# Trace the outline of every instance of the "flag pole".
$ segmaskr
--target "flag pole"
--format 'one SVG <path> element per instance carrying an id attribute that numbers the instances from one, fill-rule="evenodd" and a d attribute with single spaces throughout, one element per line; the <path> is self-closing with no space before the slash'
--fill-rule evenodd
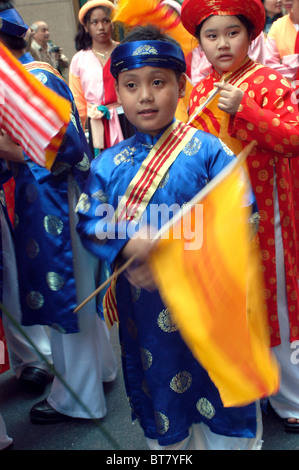
<path id="1" fill-rule="evenodd" d="M 210 94 L 203 104 L 196 108 L 195 112 L 193 114 L 190 118 L 187 124 L 189 124 L 194 121 L 194 120 L 199 113 L 210 103 L 219 92 L 219 88 L 217 87 L 215 87 Z M 228 74 L 224 76 L 220 83 L 224 83 L 228 81 L 230 77 L 232 72 L 229 72 Z"/>
<path id="2" fill-rule="evenodd" d="M 74 313 L 76 313 L 82 308 L 91 300 L 97 295 L 108 285 L 117 277 L 131 265 L 133 261 L 137 259 L 137 255 L 134 255 L 131 257 L 122 265 L 105 281 L 89 296 L 81 303 L 74 309 Z"/>
<path id="3" fill-rule="evenodd" d="M 257 143 L 256 141 L 252 141 L 239 153 L 236 159 L 213 178 L 210 183 L 203 188 L 186 206 L 158 231 L 152 242 L 154 243 L 163 236 L 163 234 L 183 216 L 185 212 L 189 211 L 192 206 L 198 203 L 218 185 L 222 182 L 229 173 L 234 169 L 242 166 L 250 152 Z M 73 310 L 76 313 L 98 294 L 117 277 L 124 271 L 137 259 L 137 255 L 133 255 L 105 281 L 89 296 Z"/>

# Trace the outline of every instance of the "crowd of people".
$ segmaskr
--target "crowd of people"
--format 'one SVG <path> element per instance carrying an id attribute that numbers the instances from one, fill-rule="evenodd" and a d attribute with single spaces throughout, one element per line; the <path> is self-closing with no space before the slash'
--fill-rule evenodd
<path id="1" fill-rule="evenodd" d="M 246 160 L 251 187 L 246 203 L 259 213 L 257 232 L 268 317 L 270 347 L 280 367 L 280 389 L 267 399 L 288 432 L 299 432 L 298 366 L 291 361 L 292 343 L 299 340 L 298 234 L 299 230 L 299 168 L 298 163 L 299 123 L 297 98 L 299 54 L 299 0 L 214 0 L 165 1 L 194 40 L 194 50 L 186 56 L 179 43 L 154 25 L 146 24 L 128 29 L 121 43 L 115 40 L 113 20 L 116 8 L 111 0 L 89 0 L 80 8 L 75 43 L 77 52 L 69 62 L 61 49 L 49 42 L 49 26 L 42 20 L 28 27 L 11 2 L 0 2 L 0 40 L 31 74 L 72 103 L 72 117 L 51 172 L 34 163 L 6 133 L 0 133 L 0 145 L 2 198 L 0 206 L 1 248 L 0 290 L 3 305 L 12 317 L 3 312 L 0 321 L 0 338 L 7 346 L 10 367 L 20 382 L 42 390 L 51 381 L 50 395 L 31 409 L 30 418 L 34 424 L 54 424 L 71 418 L 100 419 L 107 413 L 102 383 L 113 381 L 117 374 L 117 364 L 105 319 L 109 308 L 117 312 L 122 353 L 122 368 L 133 419 L 138 419 L 150 450 L 198 450 L 261 449 L 263 431 L 260 401 L 237 407 L 224 406 L 217 388 L 204 368 L 195 358 L 182 337 L 159 293 L 148 262 L 153 241 L 142 234 L 129 237 L 127 228 L 141 219 L 150 221 L 150 204 L 186 204 L 211 180 L 236 157 L 248 142 L 258 142 Z M 94 296 L 75 316 L 73 310 L 120 265 L 135 258 L 104 295 Z M 129 215 L 114 226 L 114 237 L 103 231 L 107 204 L 119 215 L 124 203 Z M 217 87 L 219 93 L 208 113 L 213 126 L 208 126 L 200 106 Z M 0 449 L 8 448 L 13 441 L 0 414 Z M 186 109 L 186 123 L 176 120 L 177 105 L 185 99 L 190 82 L 192 86 Z M 13 222 L 9 216 L 4 183 L 13 180 Z M 163 159 L 170 138 L 173 146 L 171 156 L 159 171 L 152 167 L 154 159 Z M 131 209 L 139 215 L 132 221 L 130 215 Z M 23 337 L 22 328 L 36 347 Z M 69 70 L 68 85 L 62 77 Z M 36 350 L 41 351 L 46 361 L 42 361 Z"/>

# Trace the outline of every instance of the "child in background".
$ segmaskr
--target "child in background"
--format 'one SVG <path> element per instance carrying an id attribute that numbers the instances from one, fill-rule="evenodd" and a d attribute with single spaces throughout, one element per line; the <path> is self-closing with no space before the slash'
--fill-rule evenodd
<path id="1" fill-rule="evenodd" d="M 256 403 L 240 408 L 224 408 L 218 391 L 206 372 L 196 360 L 182 339 L 155 287 L 147 262 L 147 256 L 151 247 L 151 241 L 140 236 L 132 236 L 141 217 L 146 225 L 151 225 L 150 207 L 187 203 L 216 175 L 235 157 L 221 141 L 213 136 L 195 129 L 174 119 L 178 99 L 184 96 L 186 80 L 184 55 L 179 45 L 154 27 L 147 26 L 134 29 L 113 52 L 111 58 L 111 71 L 116 80 L 116 90 L 126 116 L 137 130 L 134 136 L 105 151 L 92 162 L 91 172 L 83 195 L 77 206 L 79 217 L 78 230 L 86 247 L 99 257 L 108 260 L 112 265 L 137 255 L 138 263 L 130 266 L 124 274 L 119 275 L 116 286 L 116 299 L 119 318 L 119 331 L 123 354 L 123 370 L 127 392 L 132 409 L 133 419 L 138 418 L 150 449 L 260 449 L 262 429 L 259 408 Z M 106 211 L 112 207 L 114 212 L 122 209 L 118 199 L 124 197 L 126 203 L 141 187 L 134 181 L 141 179 L 148 172 L 146 182 L 152 180 L 148 161 L 160 154 L 157 163 L 161 161 L 170 137 L 175 148 L 167 162 L 166 167 L 155 176 L 139 206 L 127 206 L 128 217 L 110 225 L 111 233 L 103 231 L 107 222 Z M 131 209 L 137 209 L 134 219 L 131 215 Z"/>
<path id="2" fill-rule="evenodd" d="M 182 6 L 182 22 L 186 29 L 198 39 L 202 48 L 213 67 L 212 73 L 198 84 L 193 90 L 190 100 L 190 116 L 195 115 L 192 123 L 196 128 L 205 130 L 221 138 L 236 155 L 249 141 L 256 140 L 258 144 L 247 159 L 248 171 L 256 198 L 261 219 L 258 231 L 265 282 L 265 297 L 267 301 L 272 348 L 282 368 L 281 385 L 278 395 L 269 400 L 276 411 L 284 420 L 285 428 L 290 431 L 299 431 L 299 399 L 298 395 L 299 367 L 291 362 L 292 342 L 299 339 L 299 315 L 298 296 L 296 238 L 293 192 L 290 164 L 297 163 L 299 148 L 299 129 L 297 100 L 290 85 L 282 75 L 272 69 L 252 61 L 247 54 L 249 44 L 262 30 L 265 19 L 264 7 L 259 0 L 245 0 L 232 3 L 228 0 L 215 0 L 212 5 L 208 0 L 185 0 Z M 196 114 L 197 108 L 204 102 L 214 88 L 218 86 L 219 94 L 203 111 Z M 221 81 L 225 76 L 229 78 L 226 83 Z"/>

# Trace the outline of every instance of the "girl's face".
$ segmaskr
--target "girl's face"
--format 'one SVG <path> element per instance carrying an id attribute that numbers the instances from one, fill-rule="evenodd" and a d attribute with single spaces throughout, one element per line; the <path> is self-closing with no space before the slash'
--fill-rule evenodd
<path id="1" fill-rule="evenodd" d="M 171 123 L 174 116 L 179 98 L 183 97 L 185 93 L 186 77 L 183 73 L 178 81 L 173 69 L 162 68 L 147 66 L 126 71 L 119 74 L 116 84 L 116 90 L 119 102 L 122 104 L 125 114 L 129 121 L 136 127 L 138 131 L 154 136 L 161 132 L 165 127 Z"/>
<path id="2" fill-rule="evenodd" d="M 240 66 L 247 55 L 248 49 L 251 41 L 250 40 L 246 26 L 235 16 L 224 16 L 212 15 L 204 23 L 200 32 L 200 44 L 208 60 L 220 74 L 230 71 Z"/>
<path id="3" fill-rule="evenodd" d="M 282 4 L 286 11 L 289 12 L 291 11 L 293 4 L 293 0 L 282 0 Z"/>
<path id="4" fill-rule="evenodd" d="M 93 9 L 90 16 L 89 20 L 84 27 L 85 31 L 89 33 L 92 39 L 93 43 L 97 42 L 98 43 L 104 43 L 109 42 L 112 34 L 112 24 L 110 19 L 107 15 L 105 11 L 100 7 Z"/>
<path id="5" fill-rule="evenodd" d="M 272 17 L 282 12 L 282 0 L 264 0 L 264 6 L 268 16 Z"/>

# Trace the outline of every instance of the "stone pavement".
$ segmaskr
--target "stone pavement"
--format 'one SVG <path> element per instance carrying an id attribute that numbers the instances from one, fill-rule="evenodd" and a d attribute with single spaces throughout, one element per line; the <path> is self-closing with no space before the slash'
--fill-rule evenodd
<path id="1" fill-rule="evenodd" d="M 109 450 L 148 450 L 138 422 L 132 424 L 121 372 L 120 351 L 116 327 L 112 329 L 112 341 L 119 363 L 119 374 L 114 383 L 105 386 L 105 390 L 108 413 L 104 419 L 96 422 L 85 420 L 76 420 L 50 425 L 40 425 L 32 424 L 29 419 L 29 411 L 34 404 L 47 396 L 48 388 L 42 396 L 41 396 L 22 389 L 10 371 L 0 375 L 0 410 L 6 423 L 8 433 L 14 440 L 13 445 L 5 452 L 11 452 L 15 450 Z M 270 410 L 263 414 L 264 430 L 264 441 L 263 450 L 299 450 L 299 434 L 286 433 L 279 418 Z"/>

